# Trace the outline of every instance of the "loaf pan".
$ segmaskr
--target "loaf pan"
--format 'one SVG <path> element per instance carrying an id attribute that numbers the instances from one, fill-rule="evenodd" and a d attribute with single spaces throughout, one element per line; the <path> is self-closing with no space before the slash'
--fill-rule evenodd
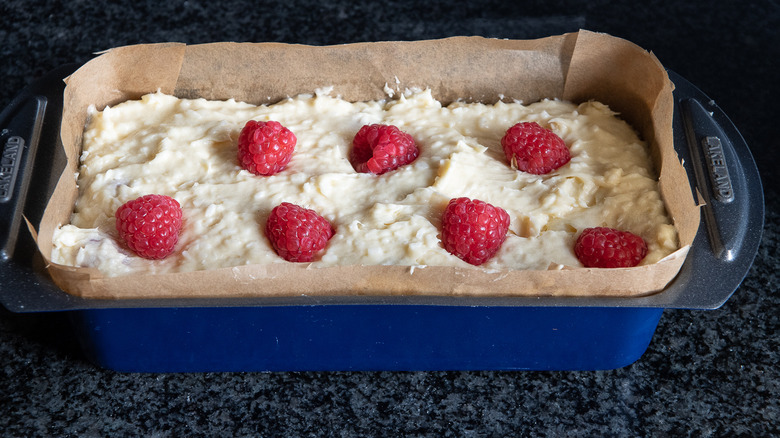
<path id="1" fill-rule="evenodd" d="M 747 274 L 757 252 L 763 228 L 764 202 L 760 178 L 752 156 L 742 136 L 715 102 L 675 72 L 667 72 L 675 86 L 674 137 L 676 149 L 688 173 L 691 189 L 702 204 L 702 222 L 687 258 L 676 278 L 658 293 L 640 297 L 505 297 L 389 296 L 156 299 L 99 300 L 76 297 L 63 292 L 49 279 L 26 222 L 37 224 L 66 162 L 59 137 L 64 79 L 79 66 L 66 65 L 38 79 L 20 93 L 0 115 L 0 142 L 3 146 L 0 197 L 0 301 L 11 312 L 66 312 L 87 357 L 100 367 L 126 372 L 284 371 L 311 370 L 589 370 L 621 368 L 638 360 L 648 347 L 664 309 L 717 309 L 729 299 Z"/>

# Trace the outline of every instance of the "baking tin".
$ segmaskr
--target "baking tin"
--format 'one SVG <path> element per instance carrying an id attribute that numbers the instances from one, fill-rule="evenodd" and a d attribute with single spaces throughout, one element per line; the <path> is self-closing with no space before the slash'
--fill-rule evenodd
<path id="1" fill-rule="evenodd" d="M 756 164 L 742 136 L 715 102 L 678 74 L 668 72 L 675 87 L 674 137 L 677 151 L 685 166 L 693 192 L 702 203 L 702 223 L 681 272 L 663 291 L 646 297 L 448 297 L 440 296 L 232 298 L 95 300 L 68 295 L 50 281 L 24 220 L 37 225 L 66 161 L 59 136 L 64 78 L 79 66 L 68 64 L 31 83 L 0 115 L 0 143 L 4 147 L 0 176 L 0 301 L 11 312 L 67 312 L 86 355 L 100 367 L 127 372 L 283 371 L 308 370 L 592 370 L 624 367 L 638 360 L 648 347 L 664 309 L 716 309 L 726 302 L 747 275 L 761 240 L 764 216 L 763 192 Z"/>

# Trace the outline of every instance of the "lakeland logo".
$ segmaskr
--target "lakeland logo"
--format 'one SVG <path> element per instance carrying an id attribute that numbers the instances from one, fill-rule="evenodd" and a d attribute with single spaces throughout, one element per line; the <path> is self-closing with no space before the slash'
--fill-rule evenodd
<path id="1" fill-rule="evenodd" d="M 18 172 L 21 153 L 24 147 L 24 140 L 18 136 L 11 136 L 5 143 L 0 160 L 0 202 L 6 202 L 10 200 L 12 196 L 16 178 Z"/>
<path id="2" fill-rule="evenodd" d="M 716 137 L 707 137 L 702 140 L 703 142 L 711 181 L 711 185 L 715 196 L 718 201 L 725 203 L 731 202 L 734 198 L 734 193 L 721 141 Z"/>

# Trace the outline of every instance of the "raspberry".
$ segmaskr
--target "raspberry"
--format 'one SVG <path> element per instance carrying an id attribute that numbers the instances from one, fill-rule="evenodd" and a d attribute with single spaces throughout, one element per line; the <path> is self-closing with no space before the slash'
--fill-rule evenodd
<path id="1" fill-rule="evenodd" d="M 289 203 L 283 202 L 272 210 L 266 224 L 266 234 L 277 254 L 289 262 L 311 262 L 315 253 L 323 249 L 333 234 L 333 228 L 328 221 L 313 210 Z"/>
<path id="2" fill-rule="evenodd" d="M 575 244 L 575 254 L 582 264 L 587 267 L 607 268 L 632 267 L 638 265 L 647 253 L 647 245 L 641 237 L 629 232 L 604 227 L 586 228 L 578 238 Z"/>
<path id="3" fill-rule="evenodd" d="M 172 253 L 177 242 L 182 224 L 182 211 L 180 205 L 175 199 L 165 195 L 149 194 L 128 202 L 119 207 L 115 213 L 116 221 L 116 228 L 120 236 L 131 250 L 140 256 L 149 259 L 162 259 Z"/>
<path id="4" fill-rule="evenodd" d="M 450 200 L 442 217 L 442 242 L 445 249 L 452 254 L 473 265 L 480 265 L 492 257 L 499 249 L 505 239 L 510 222 L 509 216 L 505 210 L 482 201 L 463 197 Z"/>
<path id="5" fill-rule="evenodd" d="M 366 173 L 373 173 L 379 175 L 394 170 L 415 160 L 419 153 L 416 143 L 411 136 L 392 125 L 373 124 L 363 126 L 354 137 L 353 146 L 350 152 L 349 160 L 357 172 Z"/>
<path id="6" fill-rule="evenodd" d="M 563 140 L 553 132 L 542 127 L 534 122 L 523 122 L 515 125 L 508 129 L 501 141 L 502 146 L 508 161 L 513 168 L 530 173 L 539 175 L 548 173 L 559 168 L 570 161 L 570 153 Z"/>
<path id="7" fill-rule="evenodd" d="M 268 176 L 279 172 L 284 169 L 291 159 L 297 140 L 295 135 L 289 130 L 278 122 L 272 121 L 266 122 L 251 120 L 246 123 L 239 136 L 238 143 L 238 159 L 241 166 L 254 174 Z"/>

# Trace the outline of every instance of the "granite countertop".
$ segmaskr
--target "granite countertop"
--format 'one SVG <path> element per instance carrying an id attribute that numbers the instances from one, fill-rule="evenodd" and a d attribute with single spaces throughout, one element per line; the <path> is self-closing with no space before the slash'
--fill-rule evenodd
<path id="1" fill-rule="evenodd" d="M 616 370 L 563 372 L 501 371 L 226 373 L 155 374 L 120 373 L 95 367 L 83 356 L 64 314 L 16 314 L 0 308 L 0 428 L 5 436 L 671 436 L 780 436 L 778 329 L 778 190 L 769 178 L 778 160 L 776 106 L 780 99 L 777 84 L 780 8 L 773 0 L 712 5 L 708 2 L 620 2 L 596 1 L 537 2 L 521 7 L 499 1 L 472 3 L 389 1 L 379 4 L 338 1 L 255 2 L 231 0 L 219 2 L 142 1 L 121 5 L 82 1 L 60 2 L 10 0 L 0 3 L 0 108 L 4 108 L 28 82 L 62 64 L 89 60 L 94 52 L 116 46 L 147 42 L 274 41 L 322 45 L 361 41 L 426 39 L 462 34 L 504 38 L 535 38 L 584 28 L 623 37 L 653 51 L 663 64 L 697 85 L 723 108 L 747 140 L 764 178 L 767 220 L 759 253 L 743 284 L 722 308 L 709 311 L 665 310 L 648 351 L 634 364 Z"/>

